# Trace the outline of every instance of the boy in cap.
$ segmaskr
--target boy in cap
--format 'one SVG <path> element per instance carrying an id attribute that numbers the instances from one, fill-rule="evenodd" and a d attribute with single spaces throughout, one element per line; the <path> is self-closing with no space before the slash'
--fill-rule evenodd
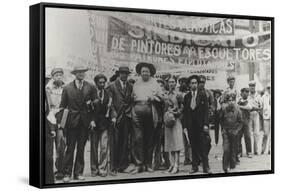
<path id="1" fill-rule="evenodd" d="M 59 111 L 59 107 L 61 100 L 62 93 L 64 85 L 64 82 L 62 81 L 64 73 L 63 69 L 61 68 L 54 68 L 51 72 L 51 78 L 49 82 L 47 83 L 46 88 L 46 97 L 48 101 L 50 112 L 52 114 L 55 116 Z M 64 133 L 63 130 L 57 122 L 56 123 L 55 117 L 53 117 L 54 121 L 52 122 L 56 130 L 55 129 L 56 135 L 55 141 L 56 155 L 56 159 L 55 164 L 57 171 L 55 174 L 55 179 L 59 180 L 63 178 L 62 165 L 64 155 L 64 151 L 66 146 Z"/>
<path id="2" fill-rule="evenodd" d="M 242 156 L 242 143 L 241 145 L 242 138 L 244 135 L 244 139 L 246 148 L 246 153 L 248 158 L 252 158 L 251 138 L 251 134 L 249 126 L 250 114 L 250 112 L 252 108 L 248 100 L 249 92 L 249 88 L 242 88 L 241 91 L 241 96 L 237 103 L 241 111 L 242 115 L 243 122 L 241 131 L 239 132 L 238 147 L 238 154 L 240 153 Z"/>
<path id="3" fill-rule="evenodd" d="M 237 141 L 238 133 L 242 126 L 242 114 L 235 101 L 237 96 L 233 93 L 229 93 L 225 95 L 225 106 L 222 110 L 221 115 L 221 125 L 222 129 L 223 147 L 223 169 L 225 173 L 226 173 L 235 168 L 236 164 Z"/>

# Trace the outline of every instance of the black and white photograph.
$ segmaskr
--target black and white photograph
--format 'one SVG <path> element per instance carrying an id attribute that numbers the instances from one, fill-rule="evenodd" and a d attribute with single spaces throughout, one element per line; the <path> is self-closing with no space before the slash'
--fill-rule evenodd
<path id="1" fill-rule="evenodd" d="M 43 158 L 44 185 L 64 185 L 75 183 L 117 182 L 124 180 L 132 182 L 151 178 L 155 180 L 163 178 L 167 179 L 224 176 L 252 173 L 272 173 L 273 151 L 272 133 L 273 127 L 271 117 L 273 97 L 271 96 L 273 59 L 272 44 L 273 25 L 272 18 L 266 17 L 249 18 L 236 16 L 188 13 L 182 14 L 148 11 L 101 10 L 90 8 L 69 8 L 46 6 L 44 12 L 44 79 L 44 127 Z"/>

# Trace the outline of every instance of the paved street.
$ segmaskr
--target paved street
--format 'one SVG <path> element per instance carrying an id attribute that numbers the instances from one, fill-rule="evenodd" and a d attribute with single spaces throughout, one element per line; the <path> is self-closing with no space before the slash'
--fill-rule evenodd
<path id="1" fill-rule="evenodd" d="M 123 173 L 118 173 L 118 176 L 96 177 L 90 177 L 90 147 L 88 142 L 86 146 L 85 154 L 85 167 L 84 174 L 86 177 L 86 181 L 112 180 L 121 179 L 139 178 L 152 177 L 175 176 L 184 176 L 182 175 L 191 176 L 189 173 L 191 170 L 191 165 L 183 165 L 183 153 L 181 153 L 180 164 L 180 172 L 175 175 L 168 174 L 161 170 L 153 172 L 154 173 L 144 172 L 134 175 Z M 271 169 L 271 155 L 257 155 L 252 158 L 248 158 L 244 156 L 244 157 L 240 158 L 240 165 L 238 165 L 234 172 L 254 171 L 267 170 Z M 214 133 L 211 129 L 212 144 L 212 148 L 210 152 L 209 159 L 210 166 L 213 173 L 223 173 L 222 166 L 222 142 L 221 135 L 219 142 L 217 146 L 215 145 L 213 137 Z M 200 166 L 198 174 L 202 174 L 202 169 Z M 243 142 L 243 151 L 245 151 L 245 147 Z M 56 183 L 63 183 L 60 181 L 56 181 Z M 262 134 L 261 132 L 260 141 L 262 138 Z M 74 180 L 71 182 L 75 182 Z"/>

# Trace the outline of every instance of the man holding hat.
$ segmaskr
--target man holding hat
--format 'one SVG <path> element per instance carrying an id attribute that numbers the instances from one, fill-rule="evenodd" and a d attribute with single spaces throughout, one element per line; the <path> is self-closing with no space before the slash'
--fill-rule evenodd
<path id="1" fill-rule="evenodd" d="M 54 68 L 51 72 L 52 79 L 51 77 L 51 79 L 46 86 L 46 97 L 48 101 L 50 111 L 50 115 L 51 114 L 55 116 L 59 111 L 59 108 L 61 100 L 62 93 L 64 85 L 64 82 L 62 81 L 63 75 L 64 73 L 62 68 Z M 61 179 L 63 178 L 63 169 L 62 165 L 66 143 L 66 142 L 63 130 L 60 126 L 56 121 L 54 116 L 53 120 L 54 118 L 53 124 L 56 129 L 56 136 L 55 140 L 56 152 L 56 159 L 55 164 L 57 171 L 55 175 L 56 179 L 60 180 Z"/>
<path id="2" fill-rule="evenodd" d="M 76 155 L 74 167 L 74 179 L 81 180 L 79 181 L 86 179 L 83 177 L 84 165 L 84 150 L 85 146 L 89 133 L 89 126 L 93 127 L 95 124 L 92 113 L 90 108 L 90 104 L 96 96 L 96 90 L 94 86 L 90 83 L 84 80 L 85 74 L 88 70 L 85 66 L 79 65 L 74 67 L 73 71 L 71 73 L 75 76 L 75 80 L 66 85 L 63 89 L 61 103 L 60 108 L 69 110 L 66 124 L 65 124 L 67 144 L 65 155 L 63 162 L 64 182 L 69 182 L 72 176 L 74 152 L 76 146 Z"/>
<path id="3" fill-rule="evenodd" d="M 117 79 L 108 86 L 107 89 L 112 97 L 112 101 L 113 107 L 117 114 L 116 121 L 116 127 L 118 130 L 118 132 L 111 132 L 116 135 L 112 137 L 117 137 L 117 140 L 113 140 L 114 149 L 113 153 L 117 153 L 113 155 L 115 162 L 115 167 L 119 172 L 123 172 L 127 168 L 129 164 L 128 157 L 130 151 L 128 147 L 129 135 L 131 128 L 131 118 L 132 98 L 131 96 L 133 87 L 128 81 L 128 77 L 130 73 L 129 67 L 125 66 L 120 66 L 118 70 L 116 71 Z"/>
<path id="4" fill-rule="evenodd" d="M 192 169 L 191 174 L 195 173 L 199 171 L 198 167 L 200 163 L 200 159 L 202 161 L 203 169 L 203 173 L 211 173 L 209 166 L 208 156 L 209 152 L 210 146 L 211 141 L 209 133 L 209 106 L 207 96 L 205 92 L 198 89 L 199 76 L 193 75 L 189 77 L 190 92 L 187 93 L 184 98 L 184 108 L 183 112 L 184 124 L 185 122 L 184 128 L 188 128 L 188 134 L 192 149 Z"/>
<path id="5" fill-rule="evenodd" d="M 253 139 L 254 151 L 254 155 L 258 155 L 258 151 L 259 147 L 258 145 L 259 141 L 260 129 L 260 115 L 262 108 L 262 104 L 261 97 L 256 90 L 256 82 L 254 81 L 250 81 L 249 84 L 249 90 L 250 92 L 248 100 L 250 104 L 252 107 L 252 109 L 250 113 L 249 127 L 253 132 Z"/>

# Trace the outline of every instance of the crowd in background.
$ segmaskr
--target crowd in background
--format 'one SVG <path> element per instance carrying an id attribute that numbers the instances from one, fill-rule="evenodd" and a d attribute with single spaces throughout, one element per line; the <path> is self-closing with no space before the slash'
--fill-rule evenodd
<path id="1" fill-rule="evenodd" d="M 46 138 L 45 180 L 47 184 L 59 179 L 69 183 L 73 179 L 84 181 L 84 151 L 86 143 L 90 140 L 90 158 L 91 176 L 116 176 L 120 173 L 129 173 L 134 174 L 146 171 L 151 173 L 157 170 L 161 170 L 168 174 L 178 174 L 180 166 L 180 153 L 184 152 L 184 165 L 193 165 L 189 175 L 198 172 L 201 165 L 204 173 L 212 173 L 208 158 L 211 148 L 211 142 L 210 129 L 214 129 L 216 145 L 221 134 L 223 145 L 223 153 L 222 168 L 225 173 L 231 172 L 240 162 L 239 158 L 244 154 L 250 158 L 260 154 L 270 154 L 271 120 L 271 92 L 268 84 L 262 92 L 256 92 L 256 81 L 251 81 L 240 90 L 236 89 L 234 76 L 230 76 L 225 80 L 229 87 L 224 90 L 215 89 L 210 90 L 205 87 L 206 77 L 202 75 L 178 76 L 169 75 L 164 78 L 155 78 L 156 70 L 153 64 L 142 62 L 136 65 L 135 71 L 139 77 L 136 81 L 128 78 L 131 72 L 128 67 L 122 65 L 110 79 L 103 74 L 96 74 L 92 82 L 86 81 L 85 76 L 88 69 L 79 65 L 75 66 L 72 72 L 76 79 L 67 84 L 63 83 L 64 70 L 60 68 L 54 68 L 51 73 L 51 78 L 46 80 L 46 102 L 45 106 L 46 116 L 45 134 Z M 263 131 L 262 145 L 258 145 L 261 131 Z M 244 141 L 246 150 L 242 152 L 242 141 Z M 55 142 L 55 154 L 53 150 L 53 142 Z"/>

